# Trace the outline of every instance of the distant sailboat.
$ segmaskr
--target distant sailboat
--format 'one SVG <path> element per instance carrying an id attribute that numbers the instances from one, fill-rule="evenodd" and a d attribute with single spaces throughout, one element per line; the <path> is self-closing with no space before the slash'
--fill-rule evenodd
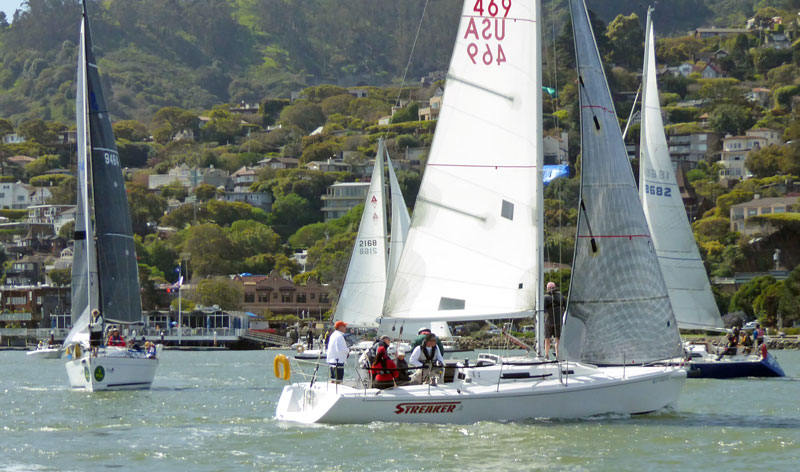
<path id="1" fill-rule="evenodd" d="M 648 9 L 643 78 L 642 110 L 641 114 L 639 194 L 649 226 L 655 250 L 679 328 L 687 330 L 696 329 L 714 331 L 725 331 L 695 239 L 689 223 L 670 157 L 662 120 L 656 74 L 655 37 L 652 21 L 652 9 Z M 783 372 L 770 354 L 762 358 L 760 354 L 745 356 L 725 356 L 719 359 L 707 346 L 689 346 L 689 357 L 690 377 L 783 376 Z"/>
<path id="2" fill-rule="evenodd" d="M 540 4 L 535 0 L 515 0 L 501 4 L 468 0 L 464 4 L 436 132 L 406 241 L 383 313 L 386 319 L 462 321 L 530 317 L 542 307 L 543 245 L 541 37 Z M 676 400 L 687 374 L 681 368 L 633 366 L 600 368 L 572 360 L 552 362 L 539 357 L 504 358 L 490 354 L 480 354 L 477 364 L 450 362 L 439 382 L 376 390 L 355 377 L 341 384 L 302 382 L 285 386 L 277 405 L 276 418 L 287 421 L 330 423 L 366 423 L 374 421 L 452 423 L 533 418 L 574 418 L 606 413 L 642 413 L 661 409 Z M 657 340 L 656 349 L 643 359 L 657 357 L 680 346 L 676 328 L 644 312 L 640 324 L 656 333 L 636 329 L 635 320 L 621 319 L 622 327 L 632 332 L 618 338 L 633 342 L 638 350 L 649 340 Z M 572 5 L 577 45 L 596 50 L 583 3 Z M 604 150 L 625 154 L 618 125 L 612 132 L 609 119 L 603 117 L 601 132 L 607 140 L 620 140 Z M 629 166 L 624 194 L 635 203 L 642 223 L 646 227 Z M 607 265 L 603 271 L 594 271 L 595 280 L 619 280 L 623 272 Z M 605 87 L 604 77 L 585 69 L 585 56 L 580 56 L 582 81 L 597 81 Z M 577 341 L 575 355 L 592 352 L 588 345 Z M 583 158 L 605 160 L 596 147 Z M 629 314 L 623 298 L 615 307 Z M 607 245 L 610 252 L 621 245 L 618 240 Z M 620 327 L 620 320 L 603 319 Z M 655 267 L 656 281 L 662 276 Z M 597 57 L 590 67 L 600 65 Z M 632 339 L 643 334 L 644 340 Z"/>
<path id="3" fill-rule="evenodd" d="M 76 111 L 78 150 L 78 199 L 76 211 L 74 255 L 72 269 L 72 305 L 73 327 L 63 345 L 71 351 L 66 367 L 71 387 L 92 390 L 150 389 L 159 361 L 148 357 L 143 352 L 107 347 L 96 356 L 92 356 L 89 346 L 89 324 L 92 310 L 99 309 L 106 324 L 129 325 L 143 322 L 137 264 L 127 197 L 118 153 L 94 55 L 85 4 L 84 0 L 78 61 Z"/>

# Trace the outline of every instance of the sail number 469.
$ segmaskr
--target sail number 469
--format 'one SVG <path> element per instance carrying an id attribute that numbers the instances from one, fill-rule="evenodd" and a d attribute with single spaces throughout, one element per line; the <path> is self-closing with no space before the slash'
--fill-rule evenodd
<path id="1" fill-rule="evenodd" d="M 370 239 L 368 240 L 362 240 L 358 241 L 359 254 L 364 255 L 369 255 L 378 254 L 378 248 L 377 250 L 378 241 L 374 239 Z"/>
<path id="2" fill-rule="evenodd" d="M 499 2 L 495 0 L 490 0 L 486 3 L 486 7 L 484 10 L 484 0 L 476 0 L 473 9 L 478 15 L 483 16 L 485 11 L 493 17 L 496 17 L 500 11 L 500 5 L 505 10 L 503 16 L 503 17 L 507 17 L 512 4 L 512 0 L 503 0 Z"/>
<path id="3" fill-rule="evenodd" d="M 106 152 L 104 152 L 104 160 L 106 165 L 110 165 L 119 166 L 120 164 L 118 155 Z"/>

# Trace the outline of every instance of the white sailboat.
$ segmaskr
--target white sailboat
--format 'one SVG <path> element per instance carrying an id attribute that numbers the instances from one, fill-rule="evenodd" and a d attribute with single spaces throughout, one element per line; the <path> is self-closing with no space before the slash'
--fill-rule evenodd
<path id="1" fill-rule="evenodd" d="M 542 304 L 542 173 L 540 3 L 535 0 L 515 0 L 500 4 L 465 1 L 435 137 L 413 216 L 410 230 L 384 309 L 384 318 L 422 321 L 437 320 L 452 321 L 528 317 Z M 549 361 L 539 358 L 512 359 L 483 354 L 477 364 L 449 364 L 440 383 L 402 386 L 381 390 L 370 388 L 358 379 L 346 380 L 344 384 L 301 382 L 284 387 L 275 416 L 281 420 L 311 423 L 364 423 L 374 421 L 455 423 L 533 418 L 575 418 L 607 413 L 639 414 L 660 409 L 675 401 L 687 375 L 683 369 L 628 366 L 600 368 L 573 360 Z M 577 41 L 594 46 L 584 5 L 572 5 Z M 618 275 L 606 270 L 601 277 L 612 278 Z M 615 134 L 622 147 L 618 125 Z M 592 158 L 603 158 L 591 151 Z"/>
<path id="2" fill-rule="evenodd" d="M 128 204 L 120 162 L 93 52 L 88 20 L 84 0 L 81 28 L 77 80 L 76 109 L 78 147 L 78 201 L 76 213 L 74 256 L 72 270 L 72 301 L 73 327 L 63 344 L 69 352 L 66 368 L 71 388 L 90 390 L 150 389 L 159 361 L 154 358 L 148 358 L 143 351 L 135 351 L 120 347 L 102 347 L 96 355 L 92 355 L 89 345 L 89 321 L 92 310 L 99 309 L 105 322 L 120 325 L 129 325 L 142 322 L 142 314 L 137 264 Z"/>
<path id="3" fill-rule="evenodd" d="M 698 329 L 712 331 L 725 331 L 695 239 L 689 223 L 670 157 L 662 119 L 656 73 L 655 40 L 651 8 L 647 17 L 643 81 L 642 111 L 641 116 L 639 193 L 669 297 L 679 328 L 685 330 Z M 718 357 L 707 345 L 692 345 L 688 347 L 690 377 L 707 377 L 724 378 L 748 376 L 783 376 L 783 372 L 771 354 L 763 356 L 759 353 L 744 355 Z"/>

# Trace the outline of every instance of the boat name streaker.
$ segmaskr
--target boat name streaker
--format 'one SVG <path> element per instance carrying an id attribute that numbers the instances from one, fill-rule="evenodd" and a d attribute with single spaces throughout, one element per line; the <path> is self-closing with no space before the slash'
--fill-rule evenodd
<path id="1" fill-rule="evenodd" d="M 448 413 L 452 413 L 461 402 L 427 402 L 423 403 L 403 403 L 396 405 L 395 414 L 425 414 Z"/>

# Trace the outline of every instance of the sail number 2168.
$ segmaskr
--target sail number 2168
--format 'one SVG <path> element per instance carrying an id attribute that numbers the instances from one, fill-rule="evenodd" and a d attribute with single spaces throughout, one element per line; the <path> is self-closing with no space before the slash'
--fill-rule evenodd
<path id="1" fill-rule="evenodd" d="M 118 156 L 119 155 L 106 152 L 104 152 L 104 160 L 106 165 L 111 165 L 118 166 L 120 165 Z"/>
<path id="2" fill-rule="evenodd" d="M 369 255 L 378 254 L 377 245 L 378 247 L 378 241 L 374 239 L 369 239 L 367 240 L 362 240 L 358 241 L 359 254 L 364 255 Z"/>

